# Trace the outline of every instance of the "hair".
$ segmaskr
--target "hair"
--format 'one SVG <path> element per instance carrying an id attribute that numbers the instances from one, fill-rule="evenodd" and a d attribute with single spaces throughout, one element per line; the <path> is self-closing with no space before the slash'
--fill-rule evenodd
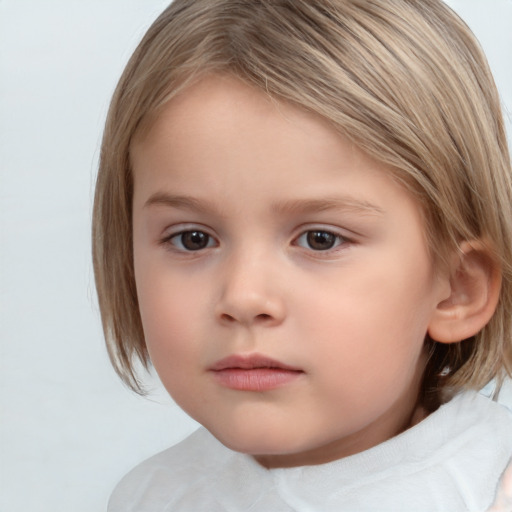
<path id="1" fill-rule="evenodd" d="M 503 274 L 499 303 L 491 320 L 476 336 L 450 345 L 426 339 L 431 354 L 424 376 L 423 401 L 438 404 L 441 389 L 481 388 L 494 378 L 499 384 L 512 369 L 512 182 L 510 158 L 497 89 L 480 46 L 464 22 L 440 0 L 175 0 L 153 23 L 129 61 L 114 93 L 104 131 L 93 212 L 93 255 L 95 276 L 104 332 L 111 360 L 121 379 L 135 391 L 144 393 L 135 365 L 138 360 L 147 369 L 150 363 L 138 307 L 133 265 L 132 232 L 133 181 L 129 149 L 134 136 L 147 130 L 164 105 L 191 83 L 210 73 L 232 74 L 278 101 L 286 101 L 323 117 L 370 156 L 389 167 L 393 176 L 416 197 L 425 216 L 426 236 L 433 256 L 440 263 L 464 240 L 481 240 L 487 243 Z"/>

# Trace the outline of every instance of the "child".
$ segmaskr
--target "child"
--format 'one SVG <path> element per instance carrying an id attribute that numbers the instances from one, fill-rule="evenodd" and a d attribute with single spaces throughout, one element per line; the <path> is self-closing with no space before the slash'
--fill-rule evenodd
<path id="1" fill-rule="evenodd" d="M 465 24 L 439 0 L 175 0 L 153 24 L 129 62 L 113 98 L 105 130 L 96 192 L 93 230 L 95 273 L 104 329 L 114 367 L 125 382 L 142 393 L 134 368 L 135 361 L 153 365 L 175 401 L 204 427 L 183 442 L 139 465 L 117 486 L 109 505 L 110 512 L 205 511 L 462 511 L 507 510 L 507 478 L 498 494 L 498 483 L 512 456 L 512 417 L 505 408 L 476 392 L 494 378 L 500 384 L 512 368 L 512 176 L 498 95 L 483 54 Z"/>

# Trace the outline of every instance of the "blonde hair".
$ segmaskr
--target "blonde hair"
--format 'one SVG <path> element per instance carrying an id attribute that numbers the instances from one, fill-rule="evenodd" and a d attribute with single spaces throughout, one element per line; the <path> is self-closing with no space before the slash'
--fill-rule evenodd
<path id="1" fill-rule="evenodd" d="M 461 240 L 486 240 L 502 270 L 503 279 L 500 300 L 493 318 L 477 336 L 454 344 L 441 344 L 427 339 L 431 354 L 425 375 L 424 400 L 437 396 L 440 388 L 480 388 L 494 378 L 501 381 L 507 373 L 512 374 L 512 187 L 511 166 L 498 94 L 481 48 L 463 21 L 439 0 L 175 0 L 151 26 L 127 65 L 113 97 L 104 132 L 94 206 L 93 233 L 94 270 L 105 336 L 113 365 L 124 382 L 138 392 L 143 392 L 133 364 L 138 360 L 147 368 L 150 363 L 139 313 L 133 267 L 132 234 L 132 206 L 133 184 L 130 163 L 130 144 L 135 134 L 147 129 L 163 105 L 193 81 L 209 73 L 231 73 L 274 98 L 294 104 L 325 117 L 338 130 L 374 158 L 392 167 L 395 178 L 411 191 L 423 207 L 429 244 L 434 257 L 441 263 L 448 249 L 455 249 Z"/>

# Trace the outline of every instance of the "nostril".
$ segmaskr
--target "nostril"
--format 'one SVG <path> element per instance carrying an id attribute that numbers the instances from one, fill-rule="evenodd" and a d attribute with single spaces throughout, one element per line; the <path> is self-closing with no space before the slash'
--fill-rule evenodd
<path id="1" fill-rule="evenodd" d="M 279 323 L 284 319 L 285 313 L 283 305 L 280 299 L 276 300 L 261 294 L 252 293 L 248 294 L 221 298 L 215 308 L 215 315 L 216 319 L 226 325 L 233 325 L 239 323 L 248 326 L 252 324 L 258 324 L 262 326 L 271 326 Z"/>
<path id="2" fill-rule="evenodd" d="M 272 318 L 271 315 L 267 314 L 260 314 L 256 316 L 256 319 L 262 321 L 266 321 Z"/>
<path id="3" fill-rule="evenodd" d="M 231 323 L 239 321 L 244 321 L 242 320 L 237 320 L 237 318 L 236 317 L 226 313 L 224 313 L 220 316 L 221 320 L 227 323 Z M 263 323 L 267 322 L 272 319 L 272 316 L 268 314 L 259 314 L 255 316 L 253 320 L 257 322 L 263 322 Z"/>
<path id="4" fill-rule="evenodd" d="M 236 321 L 236 319 L 232 316 L 228 314 L 225 313 L 221 315 L 221 320 L 222 320 L 229 323 Z"/>

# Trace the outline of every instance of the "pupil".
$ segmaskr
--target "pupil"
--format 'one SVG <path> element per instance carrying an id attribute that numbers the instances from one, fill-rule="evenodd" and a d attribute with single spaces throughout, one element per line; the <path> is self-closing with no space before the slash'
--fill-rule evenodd
<path id="1" fill-rule="evenodd" d="M 308 233 L 307 238 L 308 245 L 313 249 L 318 250 L 327 250 L 333 247 L 335 243 L 336 237 L 334 234 L 328 232 L 322 231 L 312 231 Z"/>
<path id="2" fill-rule="evenodd" d="M 208 244 L 209 239 L 209 235 L 199 231 L 190 231 L 182 234 L 182 243 L 185 248 L 189 250 L 199 250 L 205 248 Z"/>

